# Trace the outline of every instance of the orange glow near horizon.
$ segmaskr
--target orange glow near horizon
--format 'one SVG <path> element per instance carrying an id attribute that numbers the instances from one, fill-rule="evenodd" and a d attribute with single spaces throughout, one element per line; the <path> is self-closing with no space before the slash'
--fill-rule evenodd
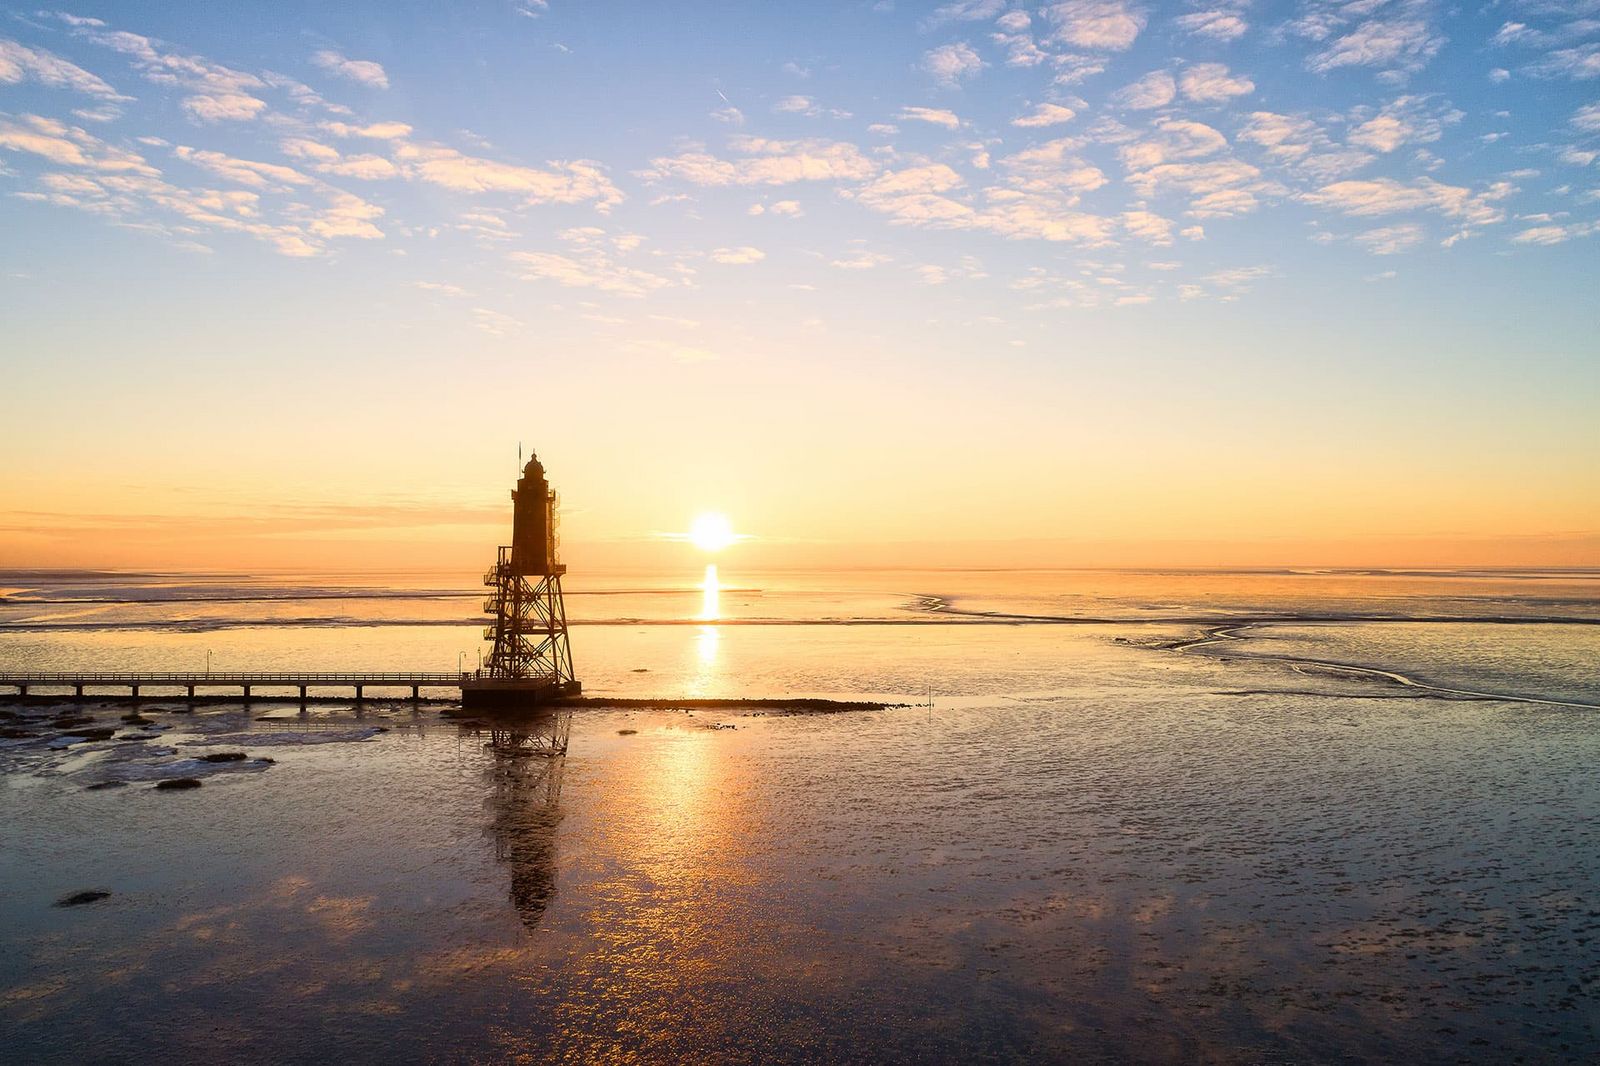
<path id="1" fill-rule="evenodd" d="M 852 455 L 840 455 L 831 439 L 797 450 L 771 444 L 752 426 L 750 449 L 729 449 L 695 438 L 596 450 L 579 439 L 546 454 L 552 483 L 563 492 L 562 557 L 577 573 L 629 568 L 668 573 L 736 548 L 744 570 L 911 567 L 1600 566 L 1600 483 L 1575 460 L 1512 472 L 1487 459 L 1465 474 L 1398 453 L 1381 459 L 1363 454 L 1360 440 L 1302 462 L 1267 448 L 1231 451 L 1227 464 L 1149 437 L 1125 452 L 1072 439 L 1076 427 L 1053 441 L 994 429 L 969 436 L 962 452 L 947 441 L 860 440 Z M 255 571 L 478 571 L 511 533 L 507 465 L 472 445 L 437 457 L 400 446 L 381 464 L 353 442 L 321 441 L 341 462 L 317 466 L 291 441 L 236 454 L 237 470 L 216 469 L 212 453 L 124 455 L 115 480 L 93 462 L 28 456 L 0 471 L 0 567 Z M 681 518 L 695 499 L 715 499 L 727 509 Z M 1377 481 L 1360 475 L 1384 461 L 1395 468 Z"/>

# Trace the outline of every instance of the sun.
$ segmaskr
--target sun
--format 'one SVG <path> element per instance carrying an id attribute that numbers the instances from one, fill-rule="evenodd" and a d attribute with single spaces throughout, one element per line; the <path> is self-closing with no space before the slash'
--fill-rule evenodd
<path id="1" fill-rule="evenodd" d="M 727 517 L 721 513 L 707 512 L 699 515 L 693 520 L 687 539 L 698 548 L 707 552 L 719 552 L 734 543 L 738 538 L 734 532 Z"/>

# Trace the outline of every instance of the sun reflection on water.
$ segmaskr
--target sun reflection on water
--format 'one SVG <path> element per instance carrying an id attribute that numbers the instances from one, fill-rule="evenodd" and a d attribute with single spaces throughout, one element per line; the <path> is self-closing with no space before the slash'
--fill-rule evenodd
<path id="1" fill-rule="evenodd" d="M 710 564 L 706 566 L 701 587 L 702 595 L 702 607 L 698 619 L 706 621 L 714 621 L 720 618 L 720 594 L 722 587 L 719 580 L 717 565 Z"/>
<path id="2" fill-rule="evenodd" d="M 695 649 L 696 655 L 695 674 L 691 687 L 691 695 L 705 695 L 714 684 L 720 641 L 720 626 L 713 624 L 699 626 Z M 706 566 L 701 588 L 702 592 L 702 607 L 697 619 L 707 622 L 714 622 L 720 619 L 720 598 L 721 586 L 716 565 L 712 564 Z"/>

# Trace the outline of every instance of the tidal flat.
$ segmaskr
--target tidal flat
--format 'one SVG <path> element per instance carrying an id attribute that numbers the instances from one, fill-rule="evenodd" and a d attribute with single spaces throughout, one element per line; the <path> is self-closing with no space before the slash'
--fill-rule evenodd
<path id="1" fill-rule="evenodd" d="M 67 709 L 0 698 L 8 734 L 0 743 L 0 1032 L 16 1061 L 116 1061 L 162 1054 L 250 1061 L 400 1058 L 444 1062 L 560 1059 L 667 1061 L 1584 1061 L 1600 1043 L 1600 833 L 1595 681 L 1600 639 L 1577 593 L 1563 622 L 1255 624 L 1219 646 L 1201 623 L 866 625 L 590 625 L 574 638 L 591 692 L 623 699 L 655 694 L 875 699 L 904 705 L 823 715 L 591 706 L 574 711 L 565 758 L 511 756 L 486 727 L 400 700 L 313 704 L 95 700 Z M 204 642 L 254 649 L 261 660 L 350 659 L 373 647 L 449 648 L 445 626 L 385 626 L 282 627 L 197 631 L 0 631 L 5 664 L 189 656 Z M 1412 685 L 1338 669 L 1341 664 L 1402 674 Z"/>

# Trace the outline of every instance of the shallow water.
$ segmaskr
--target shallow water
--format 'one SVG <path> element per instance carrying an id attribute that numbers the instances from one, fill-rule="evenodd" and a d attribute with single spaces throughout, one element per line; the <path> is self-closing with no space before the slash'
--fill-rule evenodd
<path id="1" fill-rule="evenodd" d="M 1430 684 L 1584 703 L 1593 695 L 1594 626 L 1397 623 L 1250 627 L 1242 640 L 1173 651 L 1198 625 L 720 625 L 693 617 L 704 604 L 678 593 L 677 626 L 593 625 L 574 631 L 575 654 L 588 689 L 616 694 L 884 696 L 934 705 L 811 716 L 589 710 L 576 713 L 565 759 L 502 756 L 482 733 L 406 704 L 157 705 L 136 725 L 108 702 L 91 716 L 148 740 L 0 743 L 0 1022 L 9 1055 L 23 1061 L 119 1060 L 147 1053 L 280 1061 L 397 1057 L 431 1060 L 978 1060 L 1341 1061 L 1380 1058 L 1583 1061 L 1600 1042 L 1595 976 L 1600 972 L 1600 790 L 1594 710 L 1503 700 L 1433 698 L 1426 689 L 1246 656 L 1262 654 L 1381 667 Z M 414 655 L 455 660 L 461 626 L 389 626 L 372 617 L 362 627 L 274 626 L 206 631 L 0 629 L 0 667 L 132 662 L 189 667 L 209 649 L 229 666 L 391 666 Z M 838 580 L 794 598 L 920 617 L 917 585 Z M 1027 606 L 1009 582 L 960 574 L 925 595 L 1028 614 Z M 148 768 L 180 764 L 205 782 L 197 791 L 157 792 Z M 194 771 L 199 754 L 239 750 L 251 765 L 219 763 Z M 69 909 L 52 902 L 91 887 L 113 895 Z M 1281 604 L 1246 588 L 1239 600 L 1281 616 Z M 1322 614 L 1329 597 L 1305 596 L 1299 613 Z M 1519 613 L 1549 598 L 1537 579 Z M 0 700 L 12 715 L 46 711 Z"/>

